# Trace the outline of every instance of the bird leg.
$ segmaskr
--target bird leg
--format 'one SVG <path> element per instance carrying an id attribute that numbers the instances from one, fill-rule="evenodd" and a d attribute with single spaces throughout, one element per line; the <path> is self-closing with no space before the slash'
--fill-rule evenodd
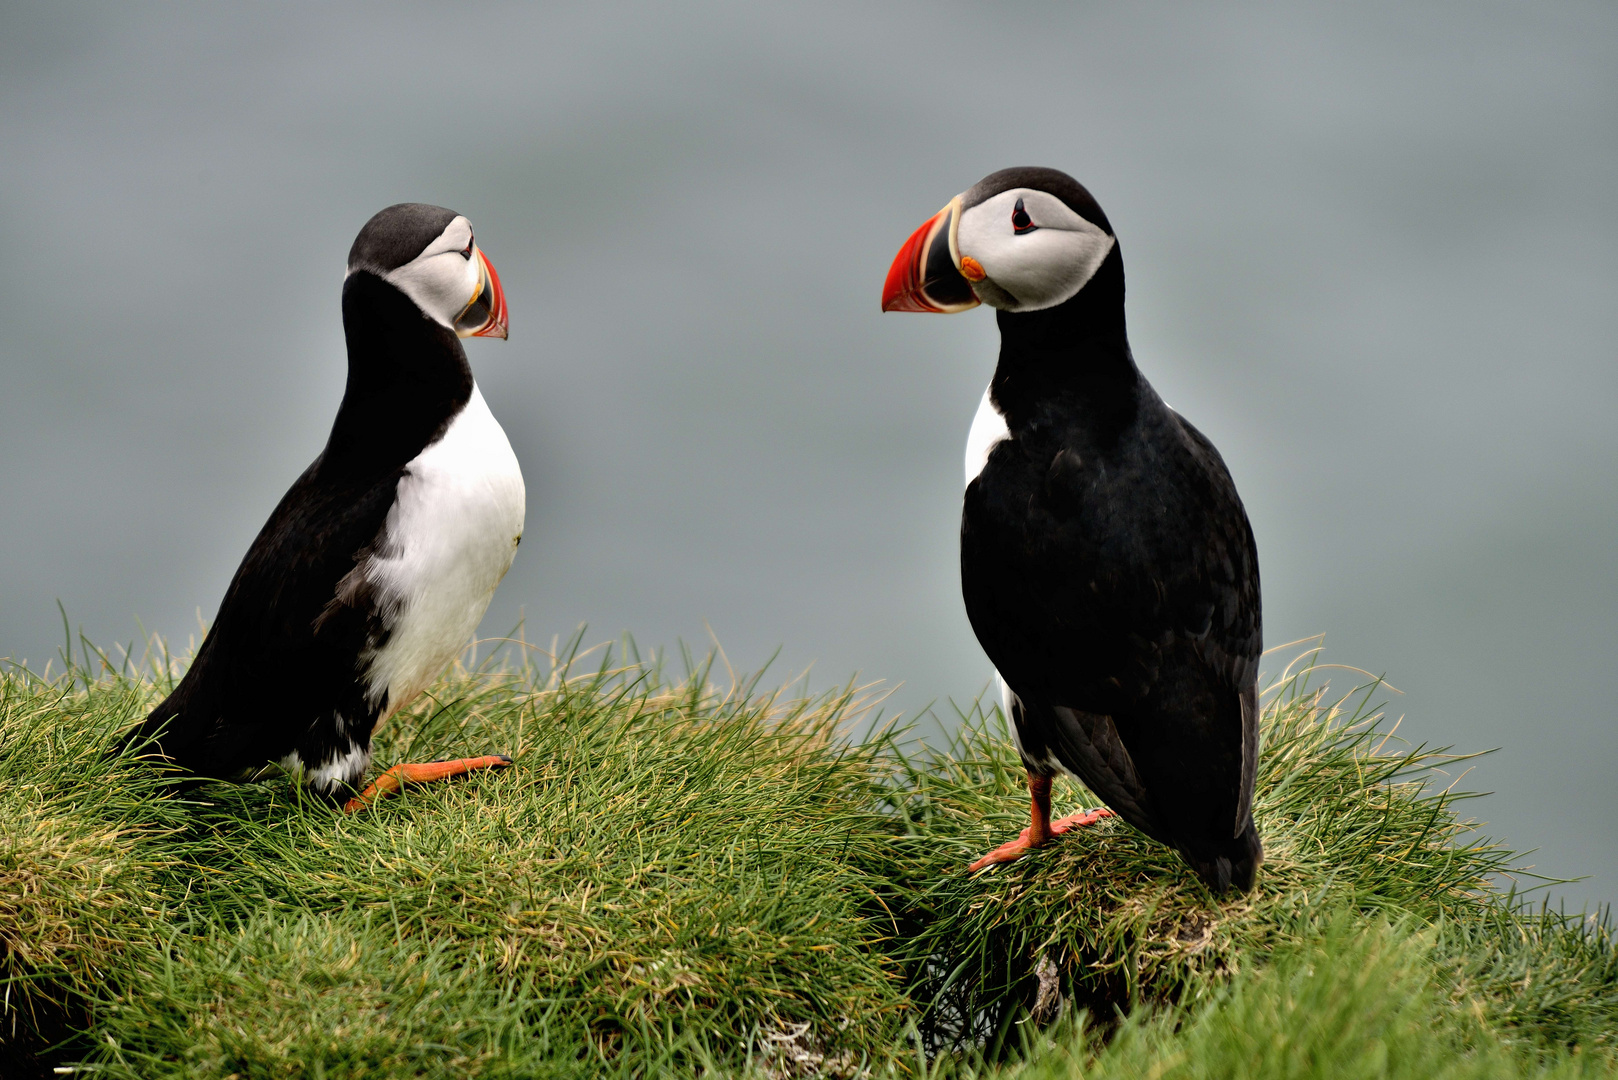
<path id="1" fill-rule="evenodd" d="M 997 847 L 971 864 L 968 872 L 973 872 L 993 864 L 1011 861 L 1072 828 L 1087 826 L 1106 817 L 1115 816 L 1110 809 L 1102 808 L 1077 813 L 1052 821 L 1050 817 L 1050 796 L 1052 777 L 1029 772 L 1028 779 L 1031 801 L 1031 825 L 1020 832 L 1017 838 Z"/>
<path id="2" fill-rule="evenodd" d="M 488 755 L 479 757 L 458 759 L 418 764 L 399 764 L 389 768 L 359 794 L 349 800 L 344 807 L 345 813 L 355 813 L 377 800 L 398 793 L 405 784 L 425 783 L 450 777 L 481 769 L 506 767 L 512 764 L 512 759 L 504 755 Z"/>

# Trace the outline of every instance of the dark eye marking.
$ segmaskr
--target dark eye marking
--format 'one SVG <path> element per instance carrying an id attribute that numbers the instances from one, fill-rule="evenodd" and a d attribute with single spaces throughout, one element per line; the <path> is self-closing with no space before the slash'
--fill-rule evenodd
<path id="1" fill-rule="evenodd" d="M 1019 235 L 1035 231 L 1040 227 L 1033 224 L 1025 209 L 1023 199 L 1019 198 L 1014 207 L 1011 218 L 1014 234 Z"/>
<path id="2" fill-rule="evenodd" d="M 469 237 L 468 245 L 459 253 L 468 261 L 471 259 L 475 240 Z"/>

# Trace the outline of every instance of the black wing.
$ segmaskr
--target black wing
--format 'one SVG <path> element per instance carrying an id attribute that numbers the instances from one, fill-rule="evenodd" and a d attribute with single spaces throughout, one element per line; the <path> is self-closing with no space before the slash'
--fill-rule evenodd
<path id="1" fill-rule="evenodd" d="M 1019 732 L 1030 766 L 1048 768 L 1041 756 L 1052 754 L 1140 829 L 1184 848 L 1227 839 L 1246 830 L 1257 749 L 1256 668 L 1262 640 L 1256 546 L 1236 489 L 1212 443 L 1161 403 L 1145 382 L 1135 421 L 1101 444 L 1085 429 L 1048 425 L 997 445 L 983 473 L 968 489 L 962 531 L 963 590 L 974 629 L 993 662 L 1027 709 L 1030 730 Z M 1096 768 L 1097 757 L 1119 761 L 1119 747 L 1129 767 Z"/>
<path id="2" fill-rule="evenodd" d="M 1259 738 L 1256 682 L 1262 647 L 1262 604 L 1257 551 L 1251 525 L 1223 459 L 1211 442 L 1185 418 L 1172 414 L 1190 441 L 1211 489 L 1214 512 L 1209 517 L 1208 541 L 1203 548 L 1202 573 L 1214 609 L 1208 632 L 1197 641 L 1196 653 L 1206 678 L 1222 696 L 1237 695 L 1240 714 L 1241 750 L 1239 795 L 1233 835 L 1240 835 L 1249 823 L 1256 772 Z"/>
<path id="3" fill-rule="evenodd" d="M 158 750 L 177 763 L 202 775 L 231 779 L 303 746 L 305 760 L 312 760 L 348 730 L 361 739 L 368 735 L 376 707 L 366 702 L 357 667 L 358 659 L 385 634 L 380 613 L 356 569 L 383 530 L 402 471 L 367 479 L 323 477 L 318 458 L 279 502 L 235 573 L 213 624 L 184 680 L 128 737 L 131 741 L 159 736 Z"/>
<path id="4" fill-rule="evenodd" d="M 1042 701 L 1027 702 L 1012 694 L 1010 720 L 1017 732 L 1019 749 L 1037 773 L 1054 774 L 1058 766 L 1080 777 L 1109 807 L 1140 830 L 1166 843 L 1169 838 L 1158 822 L 1150 796 L 1136 772 L 1133 761 L 1110 716 L 1084 712 Z"/>

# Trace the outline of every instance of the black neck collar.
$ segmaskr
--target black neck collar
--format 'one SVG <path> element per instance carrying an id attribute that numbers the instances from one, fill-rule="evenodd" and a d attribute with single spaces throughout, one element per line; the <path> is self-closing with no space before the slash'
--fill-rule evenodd
<path id="1" fill-rule="evenodd" d="M 363 270 L 350 274 L 343 287 L 343 318 L 350 364 L 345 393 L 322 458 L 322 471 L 339 470 L 346 474 L 375 474 L 400 469 L 439 437 L 470 398 L 474 380 L 461 344 L 454 332 L 426 316 L 407 295 L 373 273 Z"/>
<path id="2" fill-rule="evenodd" d="M 1012 430 L 1046 417 L 1053 406 L 1091 423 L 1114 424 L 1133 414 L 1138 397 L 1140 378 L 1129 349 L 1124 316 L 1124 277 L 1120 250 L 1116 243 L 1093 278 L 1074 296 L 1056 307 L 1034 312 L 997 312 L 997 320 L 1003 340 L 991 389 L 992 399 Z"/>

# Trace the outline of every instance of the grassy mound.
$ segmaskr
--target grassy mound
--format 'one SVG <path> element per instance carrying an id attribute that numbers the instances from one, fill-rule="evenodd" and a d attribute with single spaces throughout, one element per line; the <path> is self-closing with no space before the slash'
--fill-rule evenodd
<path id="1" fill-rule="evenodd" d="M 906 751 L 889 731 L 870 732 L 865 702 L 853 686 L 819 696 L 715 685 L 702 665 L 673 680 L 656 664 L 608 654 L 595 663 L 456 673 L 379 735 L 377 764 L 506 751 L 516 768 L 416 790 L 350 818 L 280 782 L 167 795 L 141 765 L 106 753 L 116 733 L 144 713 L 171 675 L 78 667 L 57 678 L 0 673 L 0 1076 L 49 1075 L 51 1067 L 116 1077 L 884 1076 L 1609 1075 L 1618 1059 L 1618 946 L 1609 927 L 1523 906 L 1489 884 L 1511 858 L 1464 828 L 1450 794 L 1423 782 L 1444 755 L 1393 748 L 1365 695 L 1336 702 L 1295 674 L 1268 695 L 1257 813 L 1269 857 L 1254 895 L 1215 900 L 1176 856 L 1111 820 L 1022 861 L 968 877 L 965 862 L 1025 823 L 1023 779 L 997 713 L 966 715 L 958 740 L 938 753 Z M 1080 788 L 1058 786 L 1059 801 L 1094 803 Z"/>
<path id="2" fill-rule="evenodd" d="M 1497 1038 L 1474 1015 L 1459 1011 L 1432 985 L 1433 946 L 1428 936 L 1413 934 L 1406 928 L 1338 912 L 1315 937 L 1276 949 L 1263 968 L 1237 977 L 1187 1013 L 1139 1010 L 1118 1026 L 1105 1044 L 1081 1026 L 1066 1023 L 1040 1041 L 1020 1045 L 1018 1059 L 1008 1066 L 984 1069 L 978 1061 L 934 1071 L 938 1080 L 1055 1080 L 1069 1077 L 1186 1080 L 1213 1077 L 1271 1080 L 1342 1078 L 1349 1080 L 1490 1080 L 1531 1075 L 1567 1078 L 1609 1075 L 1611 1062 L 1567 1052 L 1525 1057 Z"/>
<path id="3" fill-rule="evenodd" d="M 1319 934 L 1330 913 L 1341 907 L 1435 929 L 1434 963 L 1445 967 L 1447 981 L 1509 1035 L 1537 1047 L 1574 1044 L 1618 1048 L 1618 958 L 1610 931 L 1544 909 L 1531 915 L 1490 883 L 1510 870 L 1514 855 L 1478 835 L 1458 814 L 1449 770 L 1466 759 L 1397 742 L 1373 707 L 1377 682 L 1339 699 L 1309 682 L 1320 670 L 1307 666 L 1280 679 L 1267 694 L 1255 812 L 1267 849 L 1260 886 L 1248 896 L 1215 900 L 1176 855 L 1114 818 L 1073 834 L 1042 854 L 968 877 L 958 872 L 958 862 L 1025 824 L 1023 774 L 996 717 L 969 716 L 948 751 L 908 764 L 902 802 L 912 826 L 908 891 L 916 900 L 912 937 L 930 962 L 925 980 L 945 1045 L 1004 1038 L 1007 1024 L 1038 1004 L 1040 967 L 1058 978 L 1061 992 L 1104 1022 L 1140 1004 L 1193 1006 L 1250 966 Z M 1096 804 L 1085 790 L 1069 785 L 1054 814 Z"/>

